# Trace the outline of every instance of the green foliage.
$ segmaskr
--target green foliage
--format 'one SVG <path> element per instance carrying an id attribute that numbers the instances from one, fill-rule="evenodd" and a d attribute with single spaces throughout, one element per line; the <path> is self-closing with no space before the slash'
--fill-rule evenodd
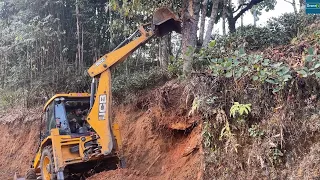
<path id="1" fill-rule="evenodd" d="M 277 2 L 275 1 L 277 0 L 265 0 L 256 5 L 252 8 L 249 10 L 257 10 L 261 15 L 261 11 L 264 10 L 267 12 L 274 9 L 275 6 Z"/>
<path id="2" fill-rule="evenodd" d="M 251 104 L 241 104 L 237 102 L 234 102 L 234 104 L 230 109 L 230 116 L 237 119 L 239 122 L 243 122 L 245 121 L 245 117 L 249 114 L 250 111 L 251 113 Z"/>
<path id="3" fill-rule="evenodd" d="M 246 115 L 248 115 L 251 110 L 251 104 L 239 104 L 238 102 L 234 102 L 234 105 L 231 107 L 230 112 L 230 116 L 234 118 L 235 118 L 237 113 L 241 116 Z"/>
<path id="4" fill-rule="evenodd" d="M 293 13 L 287 13 L 275 18 L 273 18 L 266 23 L 268 24 L 264 27 L 257 27 L 250 25 L 242 27 L 239 27 L 235 33 L 232 33 L 225 36 L 215 35 L 215 41 L 214 46 L 208 48 L 212 53 L 216 57 L 224 57 L 229 54 L 235 49 L 243 48 L 247 50 L 254 50 L 266 48 L 272 46 L 287 44 L 294 38 L 298 36 L 299 33 L 303 32 L 303 30 L 314 22 L 315 22 L 315 16 L 309 15 L 301 15 L 303 14 L 296 15 Z M 266 7 L 263 3 L 261 7 Z"/>
<path id="5" fill-rule="evenodd" d="M 20 102 L 24 99 L 23 96 L 25 95 L 21 90 L 17 91 L 9 91 L 1 89 L 0 90 L 0 107 L 3 108 L 14 107 L 18 103 L 19 105 L 23 105 L 24 102 Z"/>
<path id="6" fill-rule="evenodd" d="M 112 82 L 112 92 L 116 99 L 123 100 L 126 96 L 127 95 L 131 93 L 135 93 L 136 91 L 144 89 L 148 87 L 152 87 L 158 83 L 162 81 L 164 81 L 168 79 L 168 74 L 164 71 L 163 71 L 156 69 L 150 69 L 149 71 L 141 72 L 136 72 L 128 75 L 124 74 L 119 75 L 114 78 Z"/>
<path id="7" fill-rule="evenodd" d="M 309 47 L 307 50 L 307 54 L 304 59 L 304 66 L 300 68 L 297 70 L 297 74 L 301 77 L 305 77 L 303 78 L 310 77 L 314 77 L 320 79 L 320 59 L 320 55 L 317 55 L 316 52 L 313 47 Z"/>
<path id="8" fill-rule="evenodd" d="M 172 56 L 170 56 L 170 61 L 167 68 L 168 72 L 170 75 L 170 76 L 174 77 L 181 76 L 183 72 L 182 73 L 183 59 L 179 58 L 177 59 Z"/>
<path id="9" fill-rule="evenodd" d="M 226 54 L 230 54 L 233 50 L 242 47 L 248 50 L 255 50 L 272 46 L 284 44 L 289 43 L 291 39 L 290 37 L 287 37 L 283 31 L 279 31 L 279 29 L 275 29 L 267 27 L 257 27 L 250 25 L 242 27 L 237 29 L 236 33 L 229 34 L 225 36 L 216 35 L 215 39 L 215 47 L 208 47 L 213 53 L 217 57 L 222 57 L 226 55 Z"/>
<path id="10" fill-rule="evenodd" d="M 241 38 L 240 39 L 240 42 L 243 41 L 245 42 L 244 47 L 251 50 L 259 49 L 277 45 L 285 44 L 289 42 L 290 42 L 291 38 L 285 35 L 283 31 L 279 31 L 278 29 L 274 29 L 267 26 L 263 27 L 257 27 L 249 25 L 250 26 L 239 27 L 235 35 L 234 33 L 232 36 L 233 39 L 237 37 Z M 239 45 L 241 46 L 243 44 L 239 44 L 238 47 Z"/>
<path id="11" fill-rule="evenodd" d="M 314 51 L 312 47 L 308 50 L 310 54 L 306 56 L 305 61 L 305 65 L 298 69 L 291 69 L 289 66 L 282 62 L 272 62 L 272 60 L 266 59 L 261 55 L 249 55 L 245 53 L 244 49 L 240 49 L 235 51 L 233 57 L 217 58 L 211 57 L 212 52 L 208 51 L 203 51 L 199 56 L 207 60 L 211 60 L 211 64 L 208 66 L 213 76 L 220 77 L 232 78 L 235 80 L 239 80 L 243 78 L 250 78 L 254 82 L 260 83 L 262 84 L 267 83 L 271 85 L 273 93 L 276 93 L 284 89 L 286 84 L 293 79 L 293 75 L 296 74 L 303 78 L 307 77 L 312 76 L 316 78 L 320 78 L 320 62 L 319 64 L 320 56 L 318 55 L 314 55 Z"/>
<path id="12" fill-rule="evenodd" d="M 39 96 L 39 92 L 46 92 L 48 96 L 61 92 L 87 92 L 90 87 L 90 78 L 86 71 L 93 63 L 96 60 L 104 54 L 111 51 L 130 34 L 136 29 L 138 24 L 152 21 L 151 16 L 153 9 L 159 5 L 152 1 L 108 1 L 104 0 L 100 1 L 70 0 L 66 1 L 56 0 L 28 0 L 22 1 L 16 0 L 8 1 L 0 2 L 0 87 L 6 91 L 20 91 L 33 96 Z M 137 90 L 155 83 L 150 81 L 155 81 L 164 77 L 163 73 L 156 69 L 158 62 L 155 61 L 157 54 L 152 52 L 158 51 L 158 47 L 155 42 L 151 40 L 147 45 L 137 50 L 144 49 L 130 57 L 133 60 L 127 63 L 123 63 L 113 70 L 113 74 L 116 80 L 116 92 L 125 92 Z M 13 95 L 8 96 L 4 94 L 5 98 L 3 103 L 8 102 L 7 97 L 20 98 Z M 179 69 L 180 65 L 177 64 L 173 74 L 179 74 Z M 77 21 L 76 7 L 78 7 L 80 16 Z M 151 8 L 145 8 L 148 3 L 154 7 Z M 80 47 L 80 58 L 78 52 L 78 42 Z M 154 68 L 155 72 L 151 72 L 149 68 Z M 122 88 L 132 88 L 128 90 Z M 37 87 L 36 91 L 33 87 Z"/>
<path id="13" fill-rule="evenodd" d="M 265 133 L 261 130 L 260 129 L 258 125 L 253 125 L 248 129 L 249 135 L 249 136 L 254 138 L 258 137 L 259 138 L 263 136 L 264 134 Z"/>
<path id="14" fill-rule="evenodd" d="M 263 0 L 262 2 L 258 3 L 258 4 L 253 6 L 250 10 L 251 14 L 254 14 L 254 10 L 256 13 L 257 17 L 261 15 L 263 10 L 265 10 L 267 12 L 271 10 L 274 10 L 274 8 L 277 2 L 276 0 Z"/>
<path id="15" fill-rule="evenodd" d="M 204 125 L 202 133 L 204 147 L 207 148 L 211 148 L 212 144 L 213 133 L 212 135 L 211 130 L 211 123 L 209 122 L 204 122 Z"/>
<path id="16" fill-rule="evenodd" d="M 306 15 L 302 13 L 296 15 L 293 13 L 286 13 L 276 18 L 271 18 L 267 23 L 267 28 L 272 29 L 270 30 L 281 32 L 281 34 L 289 40 L 293 38 L 298 36 L 302 31 L 310 25 L 315 22 L 316 15 Z M 275 37 L 282 38 L 284 37 L 276 36 Z"/>
<path id="17" fill-rule="evenodd" d="M 273 166 L 277 166 L 278 165 L 282 162 L 281 158 L 282 158 L 284 154 L 283 153 L 279 148 L 271 148 L 270 151 L 269 155 L 269 159 L 271 162 Z"/>

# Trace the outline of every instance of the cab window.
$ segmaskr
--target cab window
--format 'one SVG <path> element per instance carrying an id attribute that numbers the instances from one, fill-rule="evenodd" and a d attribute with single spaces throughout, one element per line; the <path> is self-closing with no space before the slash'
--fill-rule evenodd
<path id="1" fill-rule="evenodd" d="M 63 102 L 57 102 L 55 106 L 55 115 L 56 123 L 59 123 L 55 126 L 59 128 L 59 131 L 61 135 L 65 134 L 69 134 L 70 132 L 69 124 L 67 120 L 66 115 L 65 107 Z"/>
<path id="2" fill-rule="evenodd" d="M 56 125 L 54 111 L 54 102 L 52 102 L 52 103 L 48 105 L 46 112 L 47 121 L 46 122 L 46 131 L 50 132 L 51 129 L 56 128 Z"/>

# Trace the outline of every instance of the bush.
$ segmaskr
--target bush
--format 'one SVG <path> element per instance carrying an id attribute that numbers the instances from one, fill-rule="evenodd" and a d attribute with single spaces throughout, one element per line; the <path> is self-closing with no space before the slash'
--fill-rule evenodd
<path id="1" fill-rule="evenodd" d="M 251 50 L 257 49 L 264 48 L 271 46 L 279 45 L 289 43 L 291 39 L 291 38 L 287 36 L 286 37 L 284 32 L 278 29 L 276 29 L 268 27 L 262 27 L 246 26 L 238 29 L 237 33 L 233 35 L 242 38 L 246 43 L 244 47 Z"/>
<path id="2" fill-rule="evenodd" d="M 182 75 L 183 71 L 182 73 L 183 64 L 183 60 L 180 58 L 177 59 L 172 56 L 170 57 L 170 61 L 168 65 L 167 70 L 170 76 L 174 77 L 178 77 Z"/>
<path id="3" fill-rule="evenodd" d="M 304 31 L 304 29 L 316 21 L 316 16 L 306 15 L 296 15 L 292 13 L 287 13 L 277 18 L 273 18 L 269 21 L 265 27 L 255 27 L 251 25 L 238 28 L 236 33 L 229 34 L 226 36 L 215 35 L 215 39 L 211 45 L 210 43 L 208 49 L 213 52 L 215 57 L 227 57 L 232 54 L 233 50 L 241 47 L 247 50 L 255 50 L 262 49 L 267 47 L 281 45 L 285 44 L 289 44 L 292 39 L 293 38 L 298 36 L 300 32 Z"/>
<path id="4" fill-rule="evenodd" d="M 165 71 L 157 69 L 153 68 L 155 69 L 151 69 L 148 71 L 140 72 L 138 71 L 129 75 L 124 74 L 120 75 L 117 76 L 113 78 L 112 87 L 112 92 L 115 98 L 119 100 L 123 100 L 127 95 L 131 94 L 148 87 L 152 87 L 157 84 L 163 80 L 167 80 L 169 77 L 167 73 Z"/>
<path id="5" fill-rule="evenodd" d="M 307 27 L 316 21 L 316 16 L 314 15 L 308 15 L 300 14 L 296 15 L 293 13 L 286 13 L 276 18 L 271 18 L 268 22 L 266 27 L 272 30 L 273 31 L 277 31 L 281 32 L 283 36 L 287 39 L 291 40 L 292 38 L 296 37 Z M 278 38 L 284 38 L 280 36 L 275 36 Z"/>
<path id="6" fill-rule="evenodd" d="M 0 107 L 3 108 L 8 108 L 13 107 L 17 105 L 24 105 L 25 103 L 25 99 L 24 95 L 25 93 L 20 89 L 15 91 L 11 91 L 7 89 L 0 89 Z"/>
<path id="7" fill-rule="evenodd" d="M 272 87 L 273 93 L 276 93 L 284 89 L 288 82 L 295 77 L 302 78 L 312 77 L 313 78 L 320 79 L 320 62 L 319 64 L 320 56 L 318 55 L 314 55 L 315 52 L 313 48 L 308 49 L 309 53 L 306 57 L 304 66 L 294 69 L 282 62 L 274 62 L 269 59 L 265 59 L 262 55 L 256 54 L 246 54 L 243 48 L 235 52 L 231 57 L 215 58 L 215 54 L 212 54 L 212 51 L 208 50 L 202 51 L 196 55 L 206 60 L 211 63 L 208 67 L 212 76 L 219 77 L 232 78 L 236 81 L 243 78 L 249 78 L 254 82 L 263 84 L 266 83 L 270 84 Z"/>

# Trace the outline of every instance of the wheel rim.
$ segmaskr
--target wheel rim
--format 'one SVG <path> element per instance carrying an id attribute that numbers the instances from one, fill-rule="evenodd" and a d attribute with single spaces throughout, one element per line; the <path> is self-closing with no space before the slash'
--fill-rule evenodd
<path id="1" fill-rule="evenodd" d="M 45 180 L 49 180 L 51 179 L 51 175 L 49 169 L 50 168 L 51 168 L 50 164 L 50 160 L 48 156 L 45 156 L 42 163 L 43 163 L 42 165 L 43 177 L 44 175 L 43 179 Z"/>

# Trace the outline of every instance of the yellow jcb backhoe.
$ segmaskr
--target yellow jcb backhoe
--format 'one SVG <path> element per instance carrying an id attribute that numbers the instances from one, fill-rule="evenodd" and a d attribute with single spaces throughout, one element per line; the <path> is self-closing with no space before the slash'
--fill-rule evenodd
<path id="1" fill-rule="evenodd" d="M 139 47 L 155 36 L 162 36 L 172 31 L 181 32 L 181 23 L 176 15 L 166 8 L 159 8 L 153 15 L 153 23 L 141 26 L 128 38 L 113 51 L 105 55 L 95 62 L 88 70 L 89 75 L 93 78 L 91 86 L 91 94 L 83 93 L 55 94 L 45 105 L 43 109 L 43 118 L 45 122 L 45 129 L 41 137 L 41 142 L 31 168 L 26 175 L 26 179 L 39 179 L 48 180 L 81 179 L 84 173 L 93 173 L 108 169 L 113 169 L 124 166 L 124 160 L 121 156 L 120 151 L 122 147 L 120 132 L 117 124 L 113 123 L 110 117 L 111 111 L 111 75 L 110 68 L 116 64 L 124 60 Z"/>

